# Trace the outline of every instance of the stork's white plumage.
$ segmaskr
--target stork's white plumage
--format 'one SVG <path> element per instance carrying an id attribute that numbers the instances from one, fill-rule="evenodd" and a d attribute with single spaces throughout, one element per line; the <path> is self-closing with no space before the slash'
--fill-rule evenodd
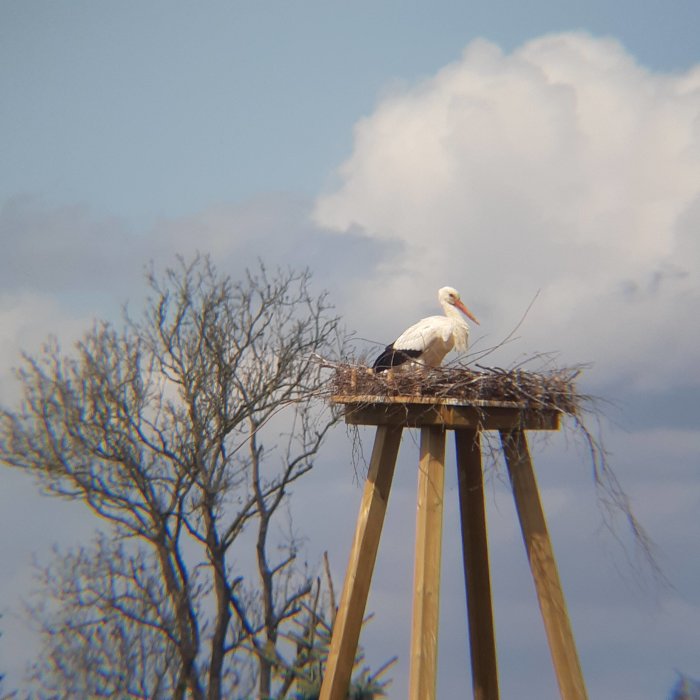
<path id="1" fill-rule="evenodd" d="M 373 367 L 377 373 L 411 361 L 417 365 L 428 367 L 435 367 L 440 365 L 447 354 L 454 348 L 461 351 L 466 351 L 468 342 L 469 326 L 465 319 L 460 315 L 459 310 L 478 325 L 479 322 L 462 302 L 459 293 L 453 287 L 442 287 L 437 294 L 444 311 L 445 316 L 432 316 L 422 319 L 402 333 L 392 344 L 388 345 L 375 361 Z"/>

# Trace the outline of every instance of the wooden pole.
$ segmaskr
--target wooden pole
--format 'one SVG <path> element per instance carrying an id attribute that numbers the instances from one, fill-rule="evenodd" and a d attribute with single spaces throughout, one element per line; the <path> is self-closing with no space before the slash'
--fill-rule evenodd
<path id="1" fill-rule="evenodd" d="M 501 438 L 524 540 L 536 589 L 562 700 L 586 700 L 587 695 L 556 564 L 525 436 L 522 430 L 501 431 Z"/>
<path id="2" fill-rule="evenodd" d="M 365 486 L 339 608 L 335 621 L 332 638 L 319 700 L 346 700 L 349 687 L 364 614 L 398 452 L 402 431 L 402 426 L 379 426 L 377 430 L 367 478 Z"/>
<path id="3" fill-rule="evenodd" d="M 498 700 L 499 696 L 497 662 L 492 603 L 481 454 L 479 433 L 475 430 L 455 430 L 463 552 L 464 571 L 467 599 L 473 694 L 474 700 Z"/>
<path id="4" fill-rule="evenodd" d="M 419 468 L 413 614 L 411 648 L 411 664 L 409 682 L 409 700 L 434 700 L 436 696 L 440 578 L 444 483 L 445 431 L 440 425 L 421 428 L 420 463 Z"/>

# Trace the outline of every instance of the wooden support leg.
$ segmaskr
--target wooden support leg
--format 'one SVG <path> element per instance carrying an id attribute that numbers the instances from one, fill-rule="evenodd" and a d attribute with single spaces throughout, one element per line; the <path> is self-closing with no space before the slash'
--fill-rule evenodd
<path id="1" fill-rule="evenodd" d="M 462 535 L 464 570 L 467 598 L 473 693 L 474 700 L 499 700 L 497 663 L 492 604 L 481 454 L 479 432 L 472 430 L 455 430 Z"/>
<path id="2" fill-rule="evenodd" d="M 522 531 L 541 610 L 562 700 L 585 700 L 587 695 L 551 543 L 539 496 L 536 480 L 523 430 L 501 431 L 501 438 Z"/>
<path id="3" fill-rule="evenodd" d="M 441 553 L 444 484 L 445 430 L 440 426 L 421 427 L 420 464 L 419 469 L 413 613 L 409 689 L 409 700 L 434 700 L 436 696 L 437 646 L 439 606 Z"/>
<path id="4" fill-rule="evenodd" d="M 340 604 L 335 622 L 324 678 L 320 694 L 320 700 L 346 700 L 347 696 L 378 547 L 392 481 L 402 432 L 402 426 L 378 426 L 377 431 L 347 570 Z"/>

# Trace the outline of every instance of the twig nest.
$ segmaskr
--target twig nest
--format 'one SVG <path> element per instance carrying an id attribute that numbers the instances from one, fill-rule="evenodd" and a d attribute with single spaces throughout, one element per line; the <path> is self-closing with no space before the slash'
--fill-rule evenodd
<path id="1" fill-rule="evenodd" d="M 467 404 L 471 402 L 489 402 L 515 404 L 524 408 L 555 410 L 566 414 L 577 415 L 583 398 L 576 392 L 575 381 L 580 372 L 580 368 L 561 368 L 543 372 L 534 372 L 517 369 L 507 370 L 496 367 L 477 370 L 464 367 L 443 367 L 421 370 L 376 373 L 364 366 L 360 372 L 357 365 L 337 363 L 332 380 L 332 395 L 346 398 L 356 395 L 365 398 L 374 396 L 381 398 L 400 396 L 417 396 L 436 399 L 458 399 Z"/>

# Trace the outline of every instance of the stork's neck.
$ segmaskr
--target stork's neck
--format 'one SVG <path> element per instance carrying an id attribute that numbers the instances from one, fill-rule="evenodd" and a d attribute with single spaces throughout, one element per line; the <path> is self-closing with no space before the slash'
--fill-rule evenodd
<path id="1" fill-rule="evenodd" d="M 466 321 L 458 309 L 454 306 L 448 303 L 442 302 L 442 307 L 446 316 L 451 319 L 458 322 L 462 325 L 468 326 Z"/>

